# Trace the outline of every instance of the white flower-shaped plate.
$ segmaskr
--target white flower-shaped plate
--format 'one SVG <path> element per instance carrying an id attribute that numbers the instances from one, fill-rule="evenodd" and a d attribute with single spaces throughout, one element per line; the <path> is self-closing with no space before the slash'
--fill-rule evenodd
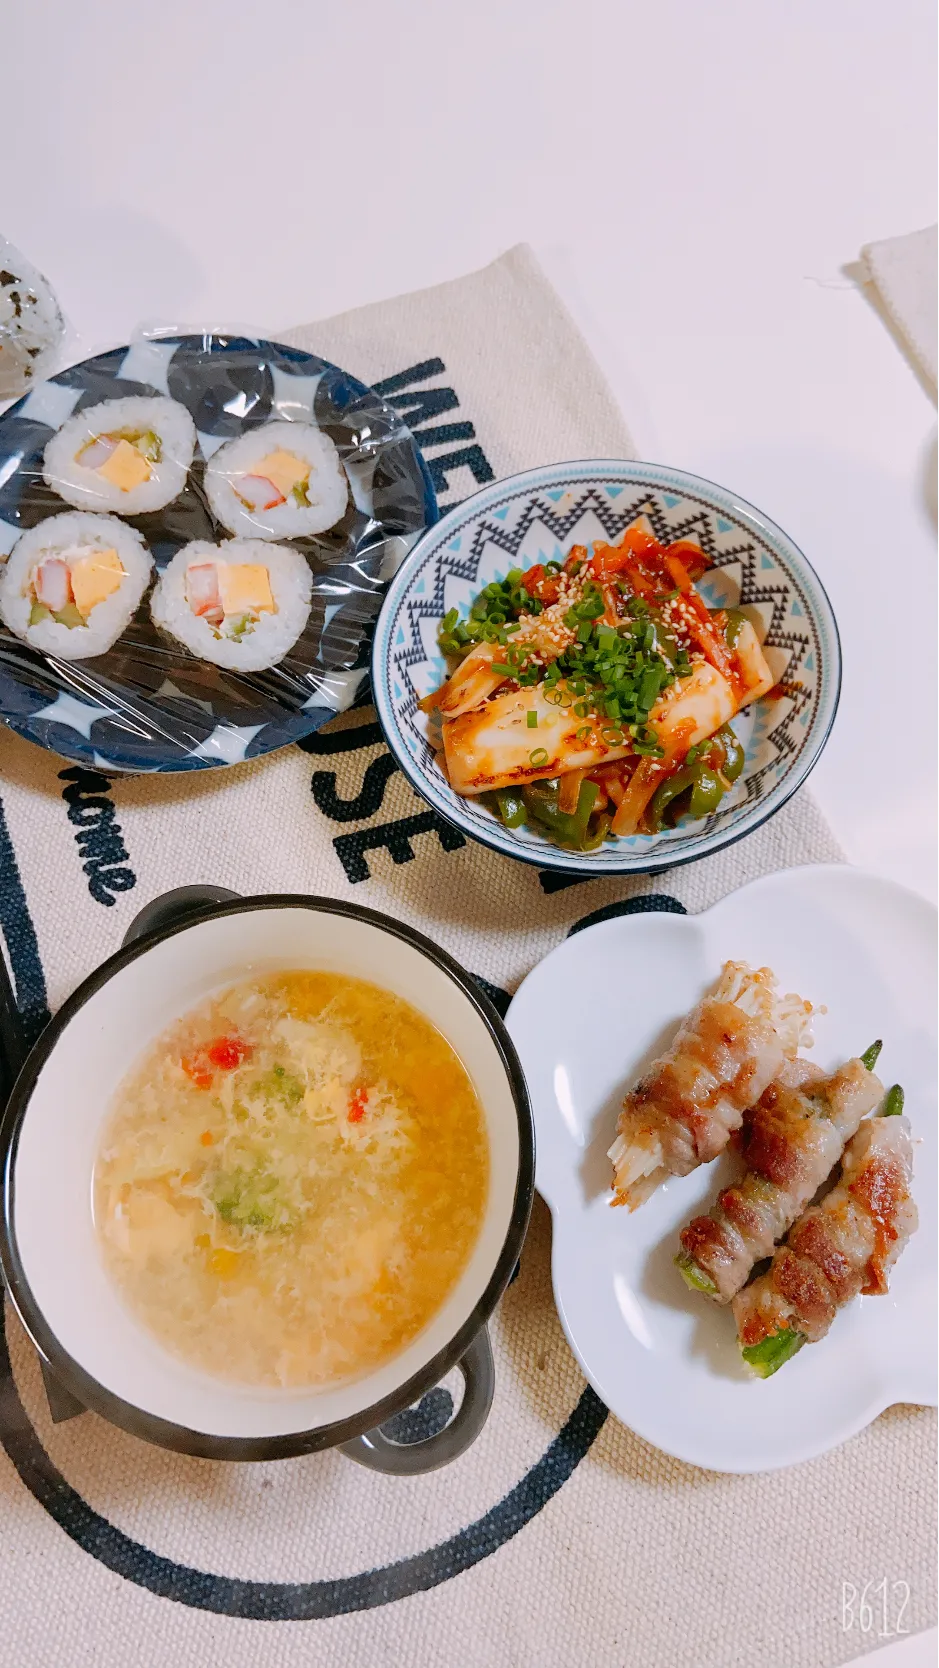
<path id="1" fill-rule="evenodd" d="M 841 865 L 786 870 L 747 885 L 703 914 L 642 913 L 618 916 L 575 932 L 532 971 L 512 1001 L 507 1022 L 529 1082 L 537 1133 L 536 1185 L 552 1210 L 554 1295 L 567 1337 L 591 1385 L 619 1419 L 647 1440 L 682 1460 L 719 1471 L 745 1473 L 779 1468 L 814 1457 L 840 1444 L 893 1402 L 936 1403 L 936 914 L 929 904 L 903 888 Z M 700 999 L 729 958 L 773 967 L 782 986 L 828 1008 L 816 1017 L 813 1058 L 828 1069 L 883 1038 L 879 1072 L 885 1083 L 902 1082 L 916 1144 L 914 1189 L 921 1225 L 893 1270 L 889 1296 L 859 1299 L 837 1317 L 826 1339 L 802 1352 L 767 1381 L 752 1378 L 740 1361 L 732 1315 L 688 1291 L 673 1264 L 679 1230 L 691 1216 L 708 1207 L 733 1168 L 727 1158 L 667 1183 L 635 1213 L 610 1206 L 610 1146 L 623 1093 L 670 1040 L 681 1017 Z"/>

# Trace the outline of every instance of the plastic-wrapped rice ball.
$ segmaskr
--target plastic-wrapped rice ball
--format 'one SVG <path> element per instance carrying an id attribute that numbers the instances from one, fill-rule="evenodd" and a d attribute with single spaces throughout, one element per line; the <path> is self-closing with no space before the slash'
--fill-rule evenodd
<path id="1" fill-rule="evenodd" d="M 0 236 L 0 400 L 17 397 L 25 393 L 48 373 L 64 332 L 64 322 L 54 294 L 47 280 L 12 244 Z"/>
<path id="2" fill-rule="evenodd" d="M 153 562 L 141 534 L 111 516 L 67 512 L 45 520 L 20 536 L 0 574 L 0 614 L 9 629 L 32 646 L 63 659 L 83 659 L 103 654 L 125 630 L 147 588 Z"/>
<path id="3" fill-rule="evenodd" d="M 332 528 L 345 512 L 349 487 L 333 441 L 310 423 L 275 421 L 252 429 L 215 451 L 205 471 L 205 488 L 211 510 L 221 524 L 236 535 L 266 539 L 307 537 Z"/>
<path id="4" fill-rule="evenodd" d="M 66 422 L 46 445 L 44 456 L 44 480 L 60 497 L 79 508 L 113 510 L 127 516 L 163 508 L 179 495 L 186 482 L 196 442 L 195 425 L 184 405 L 163 396 L 133 396 L 86 407 Z"/>
<path id="5" fill-rule="evenodd" d="M 302 554 L 291 548 L 257 540 L 232 540 L 218 545 L 196 540 L 179 551 L 164 571 L 151 599 L 153 621 L 198 657 L 228 669 L 245 673 L 263 670 L 277 664 L 300 637 L 309 617 L 312 589 L 311 572 Z"/>

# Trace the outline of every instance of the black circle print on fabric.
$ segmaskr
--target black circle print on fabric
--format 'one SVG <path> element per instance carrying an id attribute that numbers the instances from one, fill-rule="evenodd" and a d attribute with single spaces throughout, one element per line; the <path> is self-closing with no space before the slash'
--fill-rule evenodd
<path id="1" fill-rule="evenodd" d="M 608 1417 L 608 1409 L 588 1385 L 566 1422 L 537 1462 L 503 1498 L 484 1515 L 448 1539 L 414 1556 L 348 1577 L 309 1582 L 262 1582 L 221 1576 L 167 1559 L 129 1537 L 93 1509 L 59 1472 L 32 1425 L 17 1390 L 8 1349 L 3 1308 L 0 1303 L 0 1441 L 24 1485 L 73 1542 L 113 1572 L 156 1595 L 193 1608 L 243 1619 L 270 1621 L 311 1621 L 372 1609 L 433 1588 L 459 1575 L 499 1550 L 533 1519 L 561 1488 L 590 1449 Z M 424 1397 L 419 1407 L 397 1415 L 388 1433 L 406 1442 L 434 1432 L 449 1415 L 449 1393 L 440 1387 Z M 570 929 L 571 934 L 610 916 L 659 911 L 685 914 L 684 906 L 666 894 L 646 894 L 590 913 Z"/>
<path id="2" fill-rule="evenodd" d="M 592 1445 L 609 1413 L 590 1387 L 586 1388 L 567 1422 L 541 1458 L 491 1511 L 447 1540 L 413 1557 L 350 1577 L 310 1582 L 259 1582 L 220 1576 L 165 1559 L 126 1535 L 90 1507 L 59 1472 L 39 1440 L 16 1392 L 5 1334 L 0 1325 L 0 1396 L 4 1411 L 3 1446 L 26 1487 L 72 1540 L 112 1571 L 157 1595 L 194 1608 L 245 1619 L 274 1621 L 315 1620 L 375 1608 L 441 1584 L 491 1555 L 522 1529 L 560 1489 Z"/>

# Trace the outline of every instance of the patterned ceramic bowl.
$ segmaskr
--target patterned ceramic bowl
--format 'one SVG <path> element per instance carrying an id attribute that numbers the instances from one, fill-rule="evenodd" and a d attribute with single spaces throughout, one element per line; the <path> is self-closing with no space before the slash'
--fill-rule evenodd
<path id="1" fill-rule="evenodd" d="M 659 871 L 710 854 L 744 837 L 778 811 L 802 785 L 821 753 L 836 715 L 841 679 L 840 647 L 834 614 L 820 580 L 797 547 L 771 520 L 729 491 L 678 470 L 640 462 L 593 460 L 541 467 L 493 484 L 454 508 L 421 539 L 392 582 L 375 631 L 372 666 L 374 698 L 388 744 L 412 785 L 432 806 L 467 835 L 503 853 L 547 869 L 608 875 Z M 440 620 L 453 607 L 465 617 L 472 599 L 489 581 L 502 579 L 510 568 L 563 559 L 574 544 L 616 540 L 639 515 L 647 516 L 660 540 L 697 539 L 714 564 L 697 586 L 709 607 L 741 607 L 753 622 L 776 682 L 772 693 L 736 717 L 733 726 L 746 751 L 746 768 L 715 814 L 655 835 L 638 835 L 607 842 L 591 855 L 563 850 L 527 827 L 508 831 L 483 804 L 454 794 L 434 759 L 419 701 L 443 682 L 447 667 L 436 643 Z"/>

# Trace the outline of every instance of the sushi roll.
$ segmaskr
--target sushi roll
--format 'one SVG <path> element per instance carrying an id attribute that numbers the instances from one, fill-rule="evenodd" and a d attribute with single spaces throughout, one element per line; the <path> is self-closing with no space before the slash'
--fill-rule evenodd
<path id="1" fill-rule="evenodd" d="M 885 1097 L 883 1115 L 866 1120 L 844 1150 L 840 1180 L 819 1205 L 809 1207 L 790 1231 L 787 1242 L 778 1248 L 768 1269 L 735 1297 L 733 1306 L 743 1361 L 760 1377 L 769 1377 L 806 1343 L 816 1342 L 826 1335 L 838 1311 L 860 1294 L 881 1296 L 888 1291 L 888 1273 L 918 1224 L 917 1210 L 910 1192 L 912 1176 L 912 1142 L 909 1121 L 902 1115 L 903 1091 L 895 1085 Z"/>
<path id="2" fill-rule="evenodd" d="M 10 630 L 33 647 L 63 659 L 76 660 L 100 655 L 110 648 L 131 620 L 149 582 L 153 562 L 141 535 L 114 517 L 68 512 L 46 519 L 19 537 L 0 574 L 0 615 Z"/>
<path id="3" fill-rule="evenodd" d="M 310 423 L 275 421 L 252 429 L 216 450 L 205 469 L 205 490 L 213 516 L 234 535 L 264 539 L 295 538 L 318 534 L 334 526 L 345 512 L 349 486 L 333 442 Z"/>
<path id="4" fill-rule="evenodd" d="M 112 510 L 131 516 L 163 508 L 179 495 L 186 483 L 196 441 L 195 426 L 186 408 L 170 398 L 134 396 L 86 407 L 66 422 L 45 446 L 44 481 L 64 500 L 80 509 Z"/>
<path id="5" fill-rule="evenodd" d="M 883 1086 L 872 1069 L 880 1048 L 875 1043 L 863 1058 L 853 1059 L 829 1076 L 804 1059 L 786 1060 L 741 1131 L 741 1150 L 748 1168 L 738 1182 L 722 1191 L 709 1214 L 696 1217 L 682 1230 L 677 1264 L 688 1284 L 723 1305 L 729 1302 L 747 1281 L 756 1263 L 769 1256 L 831 1173 L 845 1146 L 883 1096 Z"/>
<path id="6" fill-rule="evenodd" d="M 311 572 L 302 554 L 290 548 L 257 540 L 231 540 L 218 545 L 200 541 L 189 543 L 170 561 L 154 591 L 151 604 L 154 623 L 200 658 L 234 671 L 255 672 L 276 665 L 301 636 L 309 615 L 312 590 Z"/>
<path id="7" fill-rule="evenodd" d="M 716 989 L 685 1018 L 671 1047 L 651 1065 L 641 1082 L 626 1095 L 609 1156 L 613 1165 L 613 1203 L 636 1209 L 669 1174 L 685 1175 L 719 1155 L 748 1112 L 777 1076 L 787 1055 L 794 1055 L 805 1037 L 813 1008 L 795 995 L 778 996 L 770 969 L 752 970 L 746 963 L 727 962 Z"/>

